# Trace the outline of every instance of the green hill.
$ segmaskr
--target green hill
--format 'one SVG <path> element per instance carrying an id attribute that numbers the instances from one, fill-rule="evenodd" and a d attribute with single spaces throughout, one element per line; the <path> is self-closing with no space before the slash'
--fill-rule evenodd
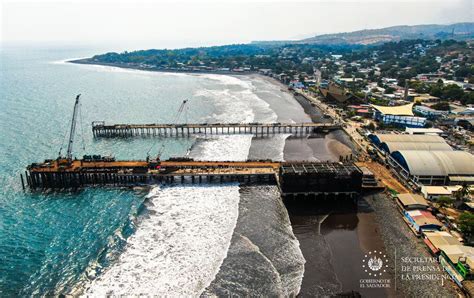
<path id="1" fill-rule="evenodd" d="M 350 32 L 318 35 L 313 37 L 296 41 L 258 41 L 253 43 L 260 44 L 273 44 L 296 43 L 315 44 L 338 45 L 348 44 L 365 45 L 378 44 L 386 42 L 403 40 L 408 39 L 440 39 L 442 40 L 447 39 L 464 40 L 474 38 L 474 21 L 467 23 L 459 23 L 447 25 L 438 25 L 432 24 L 428 25 L 402 26 L 396 26 L 377 29 L 369 29 Z"/>

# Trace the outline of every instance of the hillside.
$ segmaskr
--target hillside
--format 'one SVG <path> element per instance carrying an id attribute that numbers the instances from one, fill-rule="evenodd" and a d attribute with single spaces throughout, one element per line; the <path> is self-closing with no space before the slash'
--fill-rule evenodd
<path id="1" fill-rule="evenodd" d="M 393 41 L 398 41 L 406 39 L 449 39 L 464 40 L 474 38 L 474 22 L 468 23 L 459 23 L 448 25 L 432 25 L 396 26 L 377 29 L 369 29 L 350 32 L 318 35 L 313 37 L 296 41 L 258 41 L 253 43 L 260 44 L 270 44 L 299 43 L 316 44 L 337 45 L 348 44 L 365 45 L 378 44 Z"/>

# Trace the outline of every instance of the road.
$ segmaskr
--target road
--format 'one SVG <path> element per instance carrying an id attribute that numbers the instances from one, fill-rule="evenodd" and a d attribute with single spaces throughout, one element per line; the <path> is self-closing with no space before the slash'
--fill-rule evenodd
<path id="1" fill-rule="evenodd" d="M 361 123 L 359 122 L 349 120 L 345 120 L 338 114 L 336 110 L 332 108 L 320 100 L 319 98 L 312 95 L 308 92 L 297 90 L 297 92 L 305 97 L 317 106 L 322 111 L 334 119 L 335 123 L 341 124 L 342 128 L 349 136 L 353 142 L 357 146 L 359 162 L 355 163 L 359 166 L 367 167 L 386 187 L 394 190 L 399 193 L 407 193 L 411 191 L 405 187 L 405 186 L 396 179 L 389 169 L 378 163 L 371 160 L 367 153 L 367 149 L 370 143 L 357 130 L 361 128 Z"/>

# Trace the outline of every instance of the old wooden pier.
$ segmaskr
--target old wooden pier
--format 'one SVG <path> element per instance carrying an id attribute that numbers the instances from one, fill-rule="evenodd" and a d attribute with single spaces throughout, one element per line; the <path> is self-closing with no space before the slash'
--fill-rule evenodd
<path id="1" fill-rule="evenodd" d="M 116 124 L 106 125 L 104 121 L 94 121 L 92 124 L 92 130 L 94 137 L 123 137 L 146 136 L 188 136 L 194 134 L 214 135 L 217 134 L 252 134 L 256 136 L 266 136 L 276 134 L 283 134 L 304 135 L 321 132 L 327 132 L 333 130 L 340 129 L 341 125 L 328 123 L 230 123 L 177 124 Z"/>

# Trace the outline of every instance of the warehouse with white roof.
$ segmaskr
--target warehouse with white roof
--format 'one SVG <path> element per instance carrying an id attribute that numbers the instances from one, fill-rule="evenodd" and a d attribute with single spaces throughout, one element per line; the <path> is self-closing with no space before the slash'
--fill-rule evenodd
<path id="1" fill-rule="evenodd" d="M 418 185 L 449 185 L 463 183 L 474 184 L 474 156 L 468 152 L 462 151 L 427 151 L 405 150 L 399 150 L 391 153 L 387 161 L 399 176 Z"/>
<path id="2" fill-rule="evenodd" d="M 436 135 L 402 134 L 370 134 L 368 137 L 376 147 L 387 153 L 403 150 L 430 151 L 453 151 L 452 147 L 441 137 Z"/>

